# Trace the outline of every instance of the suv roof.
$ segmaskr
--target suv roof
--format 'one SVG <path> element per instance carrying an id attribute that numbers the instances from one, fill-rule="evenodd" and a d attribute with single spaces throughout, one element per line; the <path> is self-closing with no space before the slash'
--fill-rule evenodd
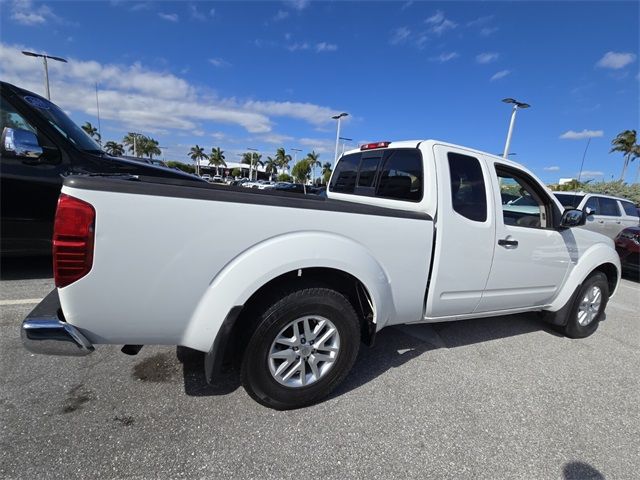
<path id="1" fill-rule="evenodd" d="M 580 191 L 576 192 L 570 191 L 553 191 L 554 194 L 578 195 L 585 196 L 596 196 L 608 198 L 622 201 L 626 201 L 635 204 L 632 200 L 626 198 L 614 196 L 606 194 L 597 193 Z"/>

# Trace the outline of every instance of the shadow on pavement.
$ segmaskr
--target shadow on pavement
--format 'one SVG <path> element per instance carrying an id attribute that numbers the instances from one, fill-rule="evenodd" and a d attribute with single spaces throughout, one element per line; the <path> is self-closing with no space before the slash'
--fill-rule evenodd
<path id="1" fill-rule="evenodd" d="M 34 257 L 12 257 L 0 258 L 0 280 L 17 280 L 44 279 L 53 277 L 52 266 L 52 260 L 50 256 L 38 256 Z"/>
<path id="2" fill-rule="evenodd" d="M 329 398 L 341 395 L 367 383 L 393 368 L 397 368 L 428 351 L 440 348 L 454 348 L 543 330 L 551 335 L 560 336 L 548 325 L 537 319 L 536 315 L 518 315 L 433 324 L 426 324 L 385 328 L 377 336 L 375 345 L 369 348 L 361 344 L 360 352 L 353 368 L 345 380 Z M 214 384 L 210 385 L 206 383 L 204 372 L 204 354 L 184 347 L 178 347 L 177 356 L 183 365 L 185 393 L 191 396 L 225 395 L 234 391 L 240 386 L 240 372 L 232 371 L 218 378 Z"/>
<path id="3" fill-rule="evenodd" d="M 605 478 L 603 474 L 587 463 L 574 461 L 575 462 L 570 462 L 564 465 L 563 470 L 563 478 L 566 480 L 604 480 Z"/>

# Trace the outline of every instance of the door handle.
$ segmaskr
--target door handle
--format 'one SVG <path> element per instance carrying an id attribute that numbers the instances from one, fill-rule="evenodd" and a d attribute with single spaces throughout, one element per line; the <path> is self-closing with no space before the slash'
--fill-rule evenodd
<path id="1" fill-rule="evenodd" d="M 598 220 L 598 223 L 603 224 L 604 224 L 604 220 Z"/>
<path id="2" fill-rule="evenodd" d="M 518 241 L 514 240 L 509 237 L 506 237 L 508 238 L 498 240 L 498 245 L 503 246 L 507 248 L 514 248 L 518 246 Z"/>

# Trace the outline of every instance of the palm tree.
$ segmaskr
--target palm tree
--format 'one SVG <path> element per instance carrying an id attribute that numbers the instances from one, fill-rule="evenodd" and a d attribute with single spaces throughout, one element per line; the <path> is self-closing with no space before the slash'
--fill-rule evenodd
<path id="1" fill-rule="evenodd" d="M 610 151 L 610 153 L 618 151 L 623 153 L 624 161 L 622 172 L 620 177 L 620 181 L 624 181 L 626 170 L 630 162 L 639 157 L 640 155 L 640 147 L 637 143 L 637 134 L 636 130 L 625 130 L 617 135 L 612 141 L 611 143 L 613 147 Z"/>
<path id="2" fill-rule="evenodd" d="M 273 175 L 277 173 L 278 163 L 276 159 L 269 156 L 266 161 L 265 164 L 265 170 L 270 176 L 271 181 L 273 179 Z"/>
<path id="3" fill-rule="evenodd" d="M 97 128 L 93 126 L 90 122 L 86 122 L 81 127 L 90 137 L 94 139 L 99 143 L 101 143 L 101 136 Z"/>
<path id="4" fill-rule="evenodd" d="M 142 136 L 142 135 L 133 132 L 129 132 L 123 138 L 122 143 L 128 147 L 128 150 L 138 157 L 143 156 L 138 147 L 137 149 L 139 140 Z"/>
<path id="5" fill-rule="evenodd" d="M 138 149 L 141 155 L 146 155 L 152 159 L 154 155 L 161 155 L 162 153 L 159 147 L 159 143 L 157 140 L 144 136 L 138 137 Z"/>
<path id="6" fill-rule="evenodd" d="M 209 164 L 216 167 L 216 175 L 219 175 L 219 166 L 222 165 L 226 167 L 227 165 L 225 161 L 224 151 L 223 151 L 218 147 L 212 148 L 212 152 L 209 156 Z"/>
<path id="7" fill-rule="evenodd" d="M 196 174 L 200 177 L 200 160 L 208 159 L 207 153 L 204 153 L 204 148 L 199 146 L 197 144 L 189 150 L 188 156 L 195 162 L 196 168 Z"/>
<path id="8" fill-rule="evenodd" d="M 253 152 L 246 152 L 242 154 L 242 157 L 241 164 L 249 165 L 249 174 L 246 176 L 248 177 L 252 176 Z"/>
<path id="9" fill-rule="evenodd" d="M 312 184 L 315 183 L 315 168 L 317 167 L 321 167 L 321 164 L 318 159 L 320 155 L 313 150 L 312 152 L 307 154 L 306 161 L 308 162 L 311 173 L 311 176 Z"/>
<path id="10" fill-rule="evenodd" d="M 275 159 L 279 168 L 281 169 L 281 173 L 284 173 L 287 168 L 288 170 L 288 164 L 292 159 L 291 155 L 286 154 L 285 149 L 281 147 L 277 149 Z"/>
<path id="11" fill-rule="evenodd" d="M 105 150 L 109 155 L 116 156 L 120 156 L 124 154 L 124 146 L 121 144 L 114 141 L 109 141 L 105 143 Z"/>
<path id="12" fill-rule="evenodd" d="M 332 172 L 332 166 L 330 162 L 325 162 L 322 166 L 322 172 L 323 182 L 325 185 L 327 184 Z"/>

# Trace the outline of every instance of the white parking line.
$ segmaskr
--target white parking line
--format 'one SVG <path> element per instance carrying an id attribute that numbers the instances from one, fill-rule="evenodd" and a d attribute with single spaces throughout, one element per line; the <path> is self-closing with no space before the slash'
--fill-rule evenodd
<path id="1" fill-rule="evenodd" d="M 39 303 L 42 299 L 37 298 L 39 299 L 22 299 L 4 300 L 0 300 L 0 306 L 11 306 L 16 305 L 31 304 L 35 304 Z"/>

